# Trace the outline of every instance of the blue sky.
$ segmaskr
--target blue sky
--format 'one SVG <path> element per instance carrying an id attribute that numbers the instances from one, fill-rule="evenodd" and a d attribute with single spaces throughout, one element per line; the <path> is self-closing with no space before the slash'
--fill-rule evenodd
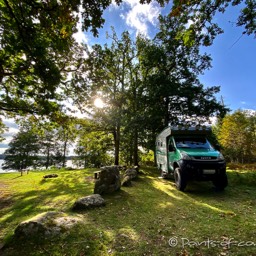
<path id="1" fill-rule="evenodd" d="M 256 39 L 252 36 L 245 35 L 241 36 L 243 29 L 235 26 L 233 22 L 235 22 L 239 9 L 232 7 L 227 10 L 225 14 L 218 14 L 215 20 L 224 30 L 224 34 L 219 35 L 214 42 L 214 44 L 206 49 L 207 52 L 211 54 L 213 60 L 211 65 L 213 66 L 210 70 L 205 72 L 205 75 L 201 77 L 202 83 L 208 86 L 215 85 L 221 85 L 221 94 L 224 98 L 224 102 L 231 110 L 244 109 L 251 109 L 256 110 L 256 87 L 255 89 L 256 81 Z"/>
<path id="2" fill-rule="evenodd" d="M 225 104 L 233 111 L 240 109 L 251 109 L 256 110 L 255 83 L 256 85 L 256 39 L 252 36 L 244 35 L 241 37 L 243 30 L 234 24 L 241 8 L 241 7 L 229 7 L 224 14 L 219 14 L 215 17 L 215 21 L 224 29 L 224 34 L 219 35 L 215 40 L 212 46 L 202 49 L 203 52 L 211 53 L 212 59 L 212 68 L 206 71 L 204 75 L 200 77 L 203 84 L 208 87 L 217 85 L 221 86 L 221 92 L 217 95 L 218 99 L 223 98 Z M 124 3 L 119 6 L 111 5 L 104 13 L 105 22 L 104 27 L 100 29 L 99 38 L 94 38 L 89 32 L 83 35 L 85 41 L 90 45 L 97 43 L 101 44 L 106 42 L 106 31 L 111 32 L 111 26 L 114 26 L 118 35 L 127 29 L 134 37 L 139 32 L 144 34 L 151 38 L 153 38 L 157 31 L 158 23 L 157 19 L 159 14 L 168 14 L 171 8 L 170 4 L 164 8 L 162 8 L 154 2 L 148 5 L 140 5 L 138 0 L 124 0 Z"/>

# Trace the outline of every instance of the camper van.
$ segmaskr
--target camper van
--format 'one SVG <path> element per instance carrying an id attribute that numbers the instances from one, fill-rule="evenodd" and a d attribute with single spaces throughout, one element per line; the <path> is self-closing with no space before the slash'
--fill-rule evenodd
<path id="1" fill-rule="evenodd" d="M 210 144 L 207 138 L 212 132 L 210 127 L 167 127 L 156 137 L 156 160 L 157 166 L 160 171 L 162 178 L 174 178 L 175 184 L 178 190 L 184 191 L 187 185 L 188 181 L 192 180 L 205 181 L 212 181 L 215 187 L 219 190 L 223 190 L 228 184 L 226 172 L 226 163 L 222 154 Z"/>

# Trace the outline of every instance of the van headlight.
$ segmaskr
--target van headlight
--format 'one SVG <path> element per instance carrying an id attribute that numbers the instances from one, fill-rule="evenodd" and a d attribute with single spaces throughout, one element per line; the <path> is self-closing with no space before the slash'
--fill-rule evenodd
<path id="1" fill-rule="evenodd" d="M 192 156 L 191 158 L 187 153 L 183 152 L 180 153 L 181 155 L 182 160 L 192 160 Z"/>
<path id="2" fill-rule="evenodd" d="M 217 159 L 218 160 L 225 160 L 223 155 L 220 153 Z"/>

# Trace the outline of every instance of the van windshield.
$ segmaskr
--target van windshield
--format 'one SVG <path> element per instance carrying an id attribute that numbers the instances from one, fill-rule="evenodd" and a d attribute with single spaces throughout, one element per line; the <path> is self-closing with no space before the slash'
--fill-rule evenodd
<path id="1" fill-rule="evenodd" d="M 176 147 L 179 148 L 197 149 L 212 149 L 212 147 L 210 143 L 208 142 L 206 138 L 202 137 L 178 137 L 176 138 L 175 139 Z"/>

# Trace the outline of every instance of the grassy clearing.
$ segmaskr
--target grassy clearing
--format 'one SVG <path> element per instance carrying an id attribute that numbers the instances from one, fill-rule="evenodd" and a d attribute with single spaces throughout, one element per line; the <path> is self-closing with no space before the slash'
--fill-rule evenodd
<path id="1" fill-rule="evenodd" d="M 20 176 L 16 173 L 0 175 L 0 243 L 6 243 L 4 250 L 0 251 L 1 255 L 115 255 L 237 255 L 256 255 L 256 201 L 255 197 L 256 179 L 256 172 L 251 170 L 228 170 L 229 186 L 224 192 L 216 192 L 211 183 L 190 183 L 185 193 L 176 190 L 171 180 L 164 180 L 159 178 L 155 168 L 141 168 L 145 172 L 134 182 L 132 187 L 123 187 L 121 191 L 111 195 L 104 196 L 107 205 L 103 208 L 77 213 L 84 218 L 84 223 L 63 236 L 49 240 L 40 240 L 36 238 L 28 240 L 18 240 L 13 238 L 13 232 L 18 223 L 42 212 L 51 210 L 60 211 L 73 215 L 70 209 L 76 199 L 93 193 L 93 169 L 72 171 L 58 170 L 59 178 L 44 181 L 42 177 L 50 171 L 32 172 L 28 175 Z M 169 240 L 174 243 L 176 238 L 178 245 L 170 247 Z M 247 242 L 247 247 L 241 242 Z M 228 245 L 229 240 L 234 244 Z M 255 246 L 248 242 L 253 241 Z M 237 240 L 240 244 L 235 244 Z"/>

